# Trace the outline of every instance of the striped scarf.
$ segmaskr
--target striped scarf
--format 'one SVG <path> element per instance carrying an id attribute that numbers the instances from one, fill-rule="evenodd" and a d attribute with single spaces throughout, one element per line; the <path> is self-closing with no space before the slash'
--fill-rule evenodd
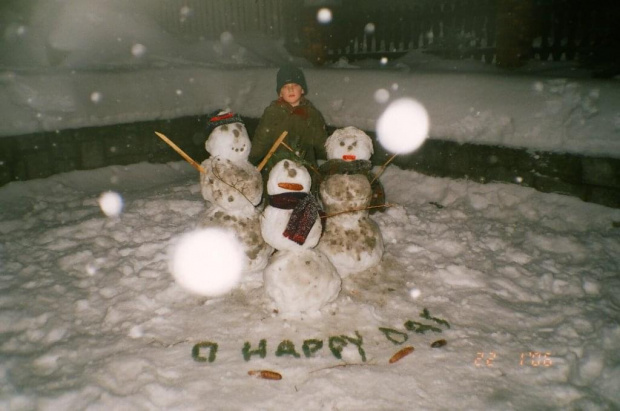
<path id="1" fill-rule="evenodd" d="M 297 192 L 288 192 L 280 194 L 268 196 L 269 204 L 276 208 L 289 210 L 293 210 L 283 234 L 284 236 L 300 245 L 304 244 L 311 229 L 322 212 L 314 196 L 307 193 Z"/>

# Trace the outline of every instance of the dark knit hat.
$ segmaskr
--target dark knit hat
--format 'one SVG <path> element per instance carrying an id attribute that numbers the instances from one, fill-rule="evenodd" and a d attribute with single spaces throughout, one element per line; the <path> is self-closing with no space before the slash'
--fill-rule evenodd
<path id="1" fill-rule="evenodd" d="M 237 114 L 232 112 L 228 112 L 224 110 L 216 110 L 208 115 L 206 129 L 207 135 L 210 135 L 213 130 L 218 127 L 227 124 L 235 123 L 239 123 L 244 124 L 242 118 Z"/>
<path id="2" fill-rule="evenodd" d="M 277 78 L 276 93 L 279 94 L 283 86 L 290 83 L 294 83 L 300 85 L 306 94 L 308 93 L 308 88 L 306 82 L 305 77 L 301 69 L 291 65 L 287 65 L 280 68 L 277 74 Z"/>

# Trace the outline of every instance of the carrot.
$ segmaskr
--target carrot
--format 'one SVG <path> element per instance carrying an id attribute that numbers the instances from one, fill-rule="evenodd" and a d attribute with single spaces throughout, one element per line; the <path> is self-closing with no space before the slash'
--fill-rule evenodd
<path id="1" fill-rule="evenodd" d="M 397 352 L 390 358 L 389 363 L 391 364 L 396 362 L 408 355 L 414 351 L 414 347 L 412 346 L 407 346 Z"/>
<path id="2" fill-rule="evenodd" d="M 283 188 L 287 190 L 296 191 L 302 191 L 304 187 L 303 186 L 303 185 L 297 183 L 293 183 L 281 182 L 282 183 L 278 183 L 278 187 Z"/>
<path id="3" fill-rule="evenodd" d="M 259 378 L 273 380 L 281 380 L 283 376 L 279 373 L 274 371 L 266 370 L 250 370 L 249 372 L 248 370 L 248 375 L 252 376 L 256 376 Z"/>

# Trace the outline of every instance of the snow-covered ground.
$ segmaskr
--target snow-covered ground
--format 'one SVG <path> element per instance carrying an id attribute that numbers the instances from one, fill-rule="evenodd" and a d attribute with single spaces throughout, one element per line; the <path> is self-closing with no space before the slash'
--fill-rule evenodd
<path id="1" fill-rule="evenodd" d="M 168 269 L 168 252 L 177 237 L 194 227 L 205 207 L 195 170 L 181 162 L 164 165 L 143 164 L 69 173 L 44 179 L 10 184 L 0 189 L 0 342 L 0 408 L 17 410 L 46 409 L 250 409 L 254 410 L 515 409 L 575 409 L 608 410 L 620 408 L 620 297 L 620 211 L 514 185 L 487 184 L 427 177 L 390 166 L 382 178 L 389 201 L 399 205 L 374 216 L 385 238 L 386 252 L 379 267 L 344 279 L 342 295 L 319 314 L 287 317 L 275 313 L 263 289 L 260 271 L 245 275 L 240 286 L 221 298 L 195 297 L 176 284 Z M 112 189 L 123 195 L 124 210 L 120 217 L 106 218 L 97 202 L 102 192 Z M 193 347 L 202 342 L 218 343 L 214 362 L 196 362 L 192 356 Z M 443 331 L 419 334 L 404 328 L 407 320 L 432 325 Z M 241 351 L 247 341 L 257 351 L 261 339 L 266 340 L 266 357 L 255 354 L 246 362 Z M 272 381 L 249 376 L 247 371 L 267 369 L 282 374 L 282 380 Z M 307 359 L 302 348 L 305 340 L 321 340 L 324 346 Z M 413 353 L 390 365 L 389 358 L 405 346 L 414 346 Z M 450 327 L 419 317 L 425 307 L 433 317 L 446 320 Z M 335 351 L 347 341 L 339 360 L 329 349 L 330 336 Z M 429 344 L 444 338 L 448 345 L 432 349 Z M 301 358 L 295 358 L 289 345 L 277 347 L 288 339 Z M 206 345 L 197 354 L 207 360 L 210 352 Z"/>
<path id="2" fill-rule="evenodd" d="M 195 227 L 205 207 L 196 171 L 182 161 L 163 165 L 141 164 L 67 173 L 40 180 L 13 182 L 0 189 L 0 408 L 20 410 L 43 409 L 250 409 L 254 410 L 523 409 L 611 410 L 620 408 L 620 211 L 515 185 L 488 184 L 427 177 L 390 166 L 382 176 L 388 201 L 396 205 L 372 217 L 380 226 L 386 245 L 381 265 L 344 279 L 340 297 L 318 314 L 288 317 L 276 312 L 264 292 L 261 272 L 248 273 L 232 292 L 219 298 L 196 297 L 175 283 L 168 267 L 170 250 L 180 236 Z M 310 97 L 332 125 L 374 130 L 376 120 L 392 100 L 413 96 L 425 105 L 431 118 L 431 137 L 559 151 L 620 157 L 620 90 L 618 80 L 593 80 L 570 63 L 538 63 L 509 74 L 473 61 L 447 62 L 416 52 L 394 62 L 340 62 L 318 70 L 288 55 L 279 41 L 223 34 L 220 41 L 180 42 L 162 33 L 147 17 L 122 12 L 122 1 L 69 0 L 56 2 L 34 1 L 33 14 L 4 26 L 0 50 L 0 136 L 50 130 L 202 114 L 224 106 L 256 118 L 274 97 L 276 65 L 289 60 L 305 67 Z M 105 217 L 98 200 L 108 189 L 121 194 L 125 207 L 119 217 Z M 277 382 L 247 375 L 251 370 L 271 370 L 283 375 Z M 416 349 L 392 365 L 387 360 L 407 345 Z M 413 322 L 436 326 L 422 335 Z M 450 325 L 419 316 L 424 309 Z M 242 350 L 247 341 L 251 355 L 246 362 Z M 431 349 L 431 344 L 443 338 L 447 345 Z M 264 359 L 256 351 L 265 339 Z"/>

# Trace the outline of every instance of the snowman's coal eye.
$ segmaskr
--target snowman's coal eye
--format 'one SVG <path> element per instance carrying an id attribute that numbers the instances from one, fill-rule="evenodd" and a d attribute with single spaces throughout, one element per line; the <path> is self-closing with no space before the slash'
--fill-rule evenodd
<path id="1" fill-rule="evenodd" d="M 340 144 L 340 146 L 344 147 L 345 145 L 344 141 L 341 141 Z"/>
<path id="2" fill-rule="evenodd" d="M 235 137 L 239 137 L 240 133 L 240 131 L 238 130 L 233 130 L 233 133 Z"/>
<path id="3" fill-rule="evenodd" d="M 283 164 L 284 168 L 287 169 L 289 168 L 289 164 L 288 161 L 285 161 Z"/>
<path id="4" fill-rule="evenodd" d="M 357 145 L 357 141 L 356 141 L 352 144 L 355 148 Z"/>

